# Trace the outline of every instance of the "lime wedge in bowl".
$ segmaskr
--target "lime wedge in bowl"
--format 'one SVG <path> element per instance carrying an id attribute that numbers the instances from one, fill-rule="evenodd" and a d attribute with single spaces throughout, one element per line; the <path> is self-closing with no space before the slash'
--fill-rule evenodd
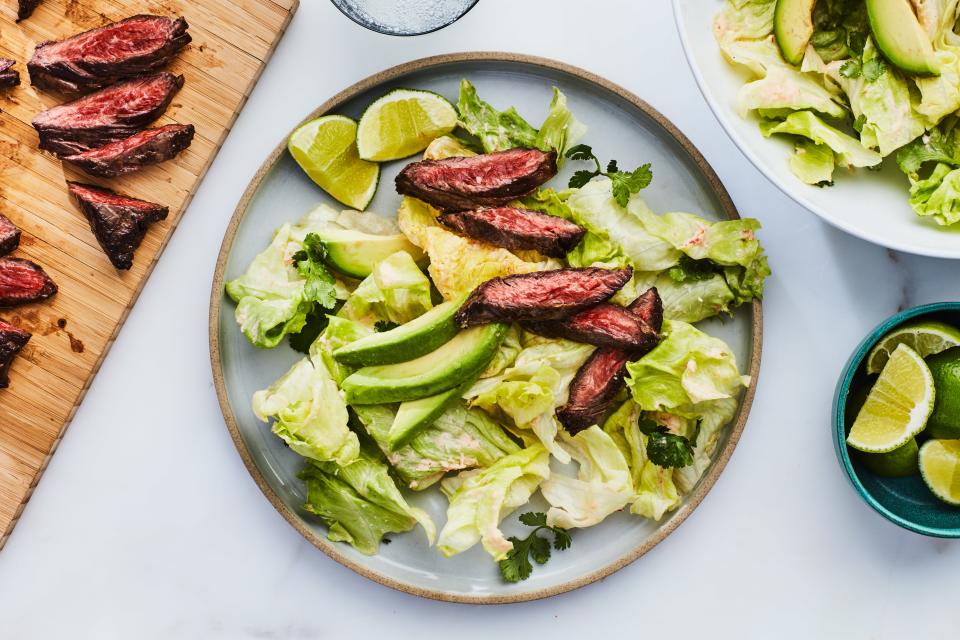
<path id="1" fill-rule="evenodd" d="M 899 344 L 893 352 L 859 412 L 846 440 L 848 445 L 858 450 L 870 453 L 881 453 L 891 451 L 904 445 L 924 429 L 934 404 L 935 394 L 934 380 L 929 368 L 918 353 L 904 344 Z"/>
<path id="2" fill-rule="evenodd" d="M 899 344 L 905 344 L 910 347 L 922 357 L 926 357 L 960 345 L 960 330 L 941 322 L 935 321 L 922 321 L 900 327 L 884 336 L 870 352 L 867 358 L 867 373 L 872 374 L 880 373 L 890 356 Z"/>
<path id="3" fill-rule="evenodd" d="M 960 506 L 960 440 L 941 440 L 935 439 L 927 442 L 920 448 L 919 459 L 921 475 L 927 485 L 937 498 L 950 504 Z"/>
<path id="4" fill-rule="evenodd" d="M 859 453 L 860 460 L 869 470 L 878 475 L 889 478 L 905 477 L 918 473 L 918 458 L 919 448 L 915 438 L 911 438 L 907 443 L 891 451 L 883 453 Z"/>
<path id="5" fill-rule="evenodd" d="M 372 103 L 364 112 L 359 123 L 357 142 L 360 157 L 369 161 L 385 161 L 408 157 L 425 149 L 435 138 L 451 132 L 457 126 L 458 116 L 452 104 L 441 95 L 428 91 L 405 89 L 395 89 Z"/>
<path id="6" fill-rule="evenodd" d="M 357 135 L 357 123 L 351 119 L 343 116 L 331 115 L 312 120 L 296 129 L 288 140 L 288 150 L 299 165 L 315 183 L 341 203 L 361 211 L 365 209 L 373 198 L 378 185 L 380 169 L 378 164 L 362 160 L 358 153 L 356 141 Z"/>

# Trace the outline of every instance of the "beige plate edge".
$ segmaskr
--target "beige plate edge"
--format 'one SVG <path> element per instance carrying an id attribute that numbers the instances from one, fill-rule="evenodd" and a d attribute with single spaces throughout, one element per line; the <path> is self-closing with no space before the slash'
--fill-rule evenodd
<path id="1" fill-rule="evenodd" d="M 337 546 L 302 525 L 296 515 L 274 493 L 254 463 L 242 440 L 228 400 L 220 359 L 219 328 L 226 262 L 238 228 L 254 195 L 265 177 L 286 150 L 285 138 L 264 162 L 246 189 L 227 227 L 216 265 L 211 291 L 209 330 L 210 354 L 214 384 L 227 428 L 247 469 L 263 493 L 275 508 L 301 535 L 335 561 L 361 575 L 385 586 L 417 596 L 450 602 L 478 604 L 499 604 L 531 601 L 567 592 L 600 580 L 629 564 L 650 550 L 674 531 L 692 513 L 712 487 L 728 462 L 744 429 L 754 398 L 760 366 L 762 345 L 762 304 L 758 301 L 753 301 L 752 316 L 753 341 L 749 372 L 752 382 L 744 394 L 726 445 L 717 455 L 714 463 L 687 501 L 663 527 L 636 549 L 581 578 L 550 587 L 523 594 L 475 596 L 422 588 L 383 576 L 353 561 L 340 552 Z M 685 135 L 663 115 L 633 93 L 586 70 L 543 57 L 502 52 L 465 52 L 427 57 L 402 64 L 375 74 L 349 87 L 327 101 L 305 118 L 305 122 L 335 111 L 343 104 L 359 94 L 409 73 L 448 64 L 477 61 L 519 62 L 569 74 L 599 86 L 628 101 L 651 117 L 674 137 L 707 178 L 729 218 L 736 219 L 740 217 L 733 202 L 711 166 Z"/>

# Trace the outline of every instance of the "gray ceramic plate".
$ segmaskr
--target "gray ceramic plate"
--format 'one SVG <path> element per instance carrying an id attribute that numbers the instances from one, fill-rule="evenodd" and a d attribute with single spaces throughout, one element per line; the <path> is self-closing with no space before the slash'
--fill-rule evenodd
<path id="1" fill-rule="evenodd" d="M 280 144 L 248 188 L 226 232 L 213 284 L 210 319 L 211 355 L 215 384 L 228 428 L 250 472 L 271 503 L 304 536 L 335 560 L 378 582 L 417 595 L 451 601 L 490 603 L 530 600 L 567 591 L 600 579 L 636 559 L 666 537 L 693 511 L 716 480 L 730 456 L 744 427 L 755 385 L 745 394 L 737 417 L 720 442 L 711 467 L 680 508 L 657 523 L 624 513 L 615 514 L 596 527 L 575 532 L 575 551 L 555 554 L 548 565 L 537 567 L 530 579 L 515 585 L 503 583 L 492 560 L 478 547 L 448 560 L 429 547 L 418 531 L 396 536 L 374 557 L 363 556 L 346 545 L 327 542 L 325 527 L 301 508 L 305 494 L 296 474 L 302 463 L 250 411 L 251 394 L 275 381 L 299 356 L 284 344 L 271 351 L 255 349 L 244 339 L 233 319 L 233 305 L 223 294 L 223 282 L 239 275 L 254 256 L 269 243 L 273 230 L 285 221 L 292 220 L 321 201 L 337 205 L 302 172 Z M 513 105 L 533 123 L 544 119 L 554 84 L 561 88 L 578 118 L 591 127 L 586 139 L 603 158 L 617 158 L 624 167 L 651 161 L 655 178 L 643 195 L 654 211 L 689 211 L 717 219 L 737 216 L 737 212 L 714 172 L 691 144 L 671 123 L 633 94 L 587 72 L 548 60 L 501 53 L 466 53 L 419 60 L 386 71 L 354 85 L 319 108 L 308 120 L 330 112 L 358 118 L 368 103 L 397 86 L 431 90 L 456 100 L 460 78 L 470 78 L 483 98 L 498 107 Z M 740 309 L 732 319 L 704 323 L 704 329 L 730 343 L 742 370 L 756 378 L 759 371 L 761 339 L 761 306 L 758 302 Z M 369 210 L 393 216 L 400 200 L 392 188 L 393 178 L 405 162 L 384 165 L 380 189 Z M 443 525 L 446 500 L 436 489 L 412 497 Z M 508 536 L 521 531 L 514 514 L 503 523 Z M 569 166 L 555 184 L 565 184 Z"/>

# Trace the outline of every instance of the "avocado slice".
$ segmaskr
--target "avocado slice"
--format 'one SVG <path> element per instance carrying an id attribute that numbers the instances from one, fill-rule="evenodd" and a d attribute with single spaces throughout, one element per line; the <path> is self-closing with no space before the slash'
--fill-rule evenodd
<path id="1" fill-rule="evenodd" d="M 812 37 L 814 30 L 812 15 L 816 0 L 777 0 L 774 15 L 774 32 L 777 43 L 785 60 L 791 64 L 798 65 L 802 62 L 806 49 Z"/>
<path id="2" fill-rule="evenodd" d="M 870 24 L 877 47 L 892 63 L 904 71 L 916 75 L 939 75 L 938 65 L 930 39 L 921 25 L 909 0 L 865 0 Z"/>
<path id="3" fill-rule="evenodd" d="M 459 386 L 483 371 L 496 354 L 507 329 L 507 324 L 495 323 L 464 330 L 435 350 L 413 360 L 394 364 L 364 367 L 347 377 L 341 384 L 348 404 L 379 404 L 409 401 L 436 395 Z"/>
<path id="4" fill-rule="evenodd" d="M 436 395 L 401 403 L 387 434 L 387 444 L 391 452 L 404 446 L 425 428 L 432 424 L 475 380 L 471 378 L 467 383 Z"/>
<path id="5" fill-rule="evenodd" d="M 422 251 L 410 242 L 403 234 L 381 235 L 371 234 L 351 229 L 328 227 L 315 232 L 328 251 L 327 262 L 335 270 L 352 277 L 362 279 L 370 275 L 375 265 L 398 251 L 407 251 L 418 264 L 423 263 L 426 258 Z"/>
<path id="6" fill-rule="evenodd" d="M 462 297 L 455 300 L 442 303 L 413 320 L 391 330 L 370 335 L 341 347 L 334 351 L 332 355 L 339 363 L 354 367 L 391 364 L 415 359 L 436 349 L 451 339 L 460 331 L 454 320 L 454 316 L 466 297 Z"/>

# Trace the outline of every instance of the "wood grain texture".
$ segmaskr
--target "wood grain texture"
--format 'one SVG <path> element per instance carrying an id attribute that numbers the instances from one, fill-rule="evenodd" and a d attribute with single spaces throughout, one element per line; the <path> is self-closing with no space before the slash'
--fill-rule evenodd
<path id="1" fill-rule="evenodd" d="M 41 263 L 61 289 L 51 301 L 0 312 L 0 317 L 33 333 L 33 337 L 11 369 L 11 388 L 0 391 L 0 544 L 2 548 L 124 320 L 297 7 L 299 0 L 45 0 L 30 19 L 15 25 L 15 1 L 0 4 L 0 57 L 14 58 L 25 84 L 0 95 L 0 210 L 23 230 L 21 245 L 14 255 Z M 25 66 L 37 42 L 61 38 L 139 13 L 186 17 L 193 42 L 180 52 L 169 70 L 185 75 L 186 83 L 158 124 L 191 123 L 198 129 L 192 146 L 175 160 L 114 180 L 94 179 L 37 150 L 38 137 L 29 123 L 37 113 L 62 101 L 29 86 Z M 170 206 L 170 217 L 152 227 L 137 252 L 132 270 L 118 273 L 101 250 L 80 211 L 70 202 L 65 182 L 69 179 L 105 185 L 125 194 Z"/>

